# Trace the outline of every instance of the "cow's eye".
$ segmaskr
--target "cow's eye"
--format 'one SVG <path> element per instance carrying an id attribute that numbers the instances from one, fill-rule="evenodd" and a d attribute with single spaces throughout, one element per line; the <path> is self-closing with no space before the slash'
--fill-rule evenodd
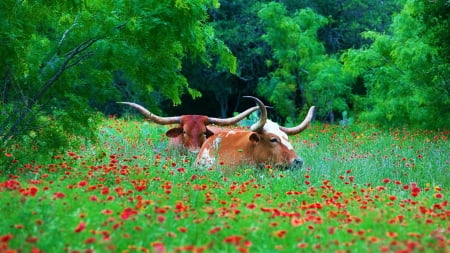
<path id="1" fill-rule="evenodd" d="M 270 137 L 270 142 L 276 143 L 277 142 L 278 142 L 277 138 L 273 137 L 271 139 Z"/>

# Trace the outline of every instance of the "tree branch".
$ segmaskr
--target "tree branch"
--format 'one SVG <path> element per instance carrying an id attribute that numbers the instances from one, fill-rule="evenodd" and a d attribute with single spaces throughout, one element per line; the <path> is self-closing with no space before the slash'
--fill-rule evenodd
<path id="1" fill-rule="evenodd" d="M 64 72 L 66 70 L 74 66 L 83 60 L 95 54 L 93 52 L 89 52 L 81 54 L 93 45 L 99 39 L 88 39 L 80 44 L 64 55 L 65 59 L 56 72 L 43 86 L 35 96 L 31 100 L 25 107 L 11 127 L 9 129 L 6 134 L 1 137 L 4 144 L 6 141 L 17 133 L 17 129 L 18 127 L 26 117 L 33 107 L 37 102 L 43 95 L 60 77 Z"/>

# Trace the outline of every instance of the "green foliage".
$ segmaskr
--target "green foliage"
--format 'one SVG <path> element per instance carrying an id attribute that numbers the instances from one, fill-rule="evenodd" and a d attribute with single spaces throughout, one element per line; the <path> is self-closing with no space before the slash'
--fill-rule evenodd
<path id="1" fill-rule="evenodd" d="M 247 166 L 232 172 L 226 172 L 224 168 L 198 169 L 193 164 L 194 155 L 179 156 L 167 151 L 164 146 L 167 142 L 163 127 L 134 120 L 113 119 L 104 121 L 99 130 L 99 142 L 88 144 L 79 149 L 62 151 L 56 155 L 48 155 L 45 162 L 19 160 L 18 170 L 0 174 L 0 237 L 2 241 L 2 250 L 24 252 L 36 251 L 53 252 L 69 251 L 162 252 L 202 251 L 207 252 L 322 252 L 353 251 L 357 252 L 406 251 L 412 247 L 417 251 L 440 252 L 446 245 L 446 228 L 448 224 L 448 206 L 449 182 L 444 175 L 448 172 L 447 155 L 450 151 L 448 143 L 449 133 L 436 131 L 410 131 L 403 129 L 381 130 L 373 126 L 360 124 L 345 127 L 316 124 L 301 135 L 290 138 L 294 148 L 304 159 L 305 167 L 300 170 L 257 169 Z M 15 153 L 8 153 L 10 165 L 15 159 Z"/>
<path id="2" fill-rule="evenodd" d="M 349 94 L 349 79 L 342 70 L 339 62 L 326 54 L 323 44 L 318 41 L 317 30 L 327 23 L 327 20 L 310 9 L 303 9 L 290 16 L 283 4 L 275 3 L 270 3 L 262 7 L 259 15 L 266 28 L 266 34 L 262 37 L 273 50 L 273 59 L 265 61 L 272 70 L 267 77 L 261 79 L 258 88 L 259 93 L 274 103 L 281 115 L 285 117 L 298 117 L 298 109 L 305 105 L 316 105 L 319 109 L 319 115 L 326 118 L 333 110 L 342 111 L 347 109 L 346 98 Z"/>
<path id="3" fill-rule="evenodd" d="M 428 5 L 440 5 L 443 9 L 450 7 L 444 2 L 415 1 L 408 1 L 401 12 L 394 17 L 394 21 L 391 27 L 392 35 L 368 32 L 363 35 L 374 41 L 370 47 L 359 50 L 349 50 L 343 57 L 346 70 L 355 76 L 362 76 L 368 92 L 367 97 L 361 97 L 356 100 L 360 104 L 356 107 L 363 110 L 360 118 L 392 126 L 401 126 L 407 124 L 413 126 L 427 128 L 447 128 L 450 124 L 450 100 L 448 78 L 450 74 L 450 62 L 446 50 L 449 46 L 437 44 L 444 37 L 442 25 L 448 24 L 448 19 L 444 19 L 441 23 L 424 21 L 424 17 L 435 14 L 426 13 Z"/>
<path id="4" fill-rule="evenodd" d="M 62 127 L 64 134 L 70 131 L 77 134 L 88 133 L 88 115 L 92 113 L 91 106 L 104 109 L 106 104 L 121 100 L 134 100 L 147 101 L 151 108 L 158 107 L 160 101 L 170 99 L 173 104 L 180 104 L 182 95 L 186 93 L 195 98 L 201 95 L 199 91 L 190 87 L 182 72 L 183 60 L 197 60 L 207 65 L 215 65 L 223 71 L 236 72 L 236 60 L 224 43 L 215 37 L 213 28 L 209 24 L 208 9 L 220 7 L 217 0 L 189 0 L 165 1 L 153 0 L 139 1 L 135 0 L 83 1 L 25 1 L 5 0 L 0 3 L 0 15 L 2 19 L 0 26 L 1 45 L 0 50 L 0 103 L 6 107 L 15 109 L 9 112 L 8 117 L 2 117 L 0 124 L 0 137 L 4 140 L 27 134 L 27 130 L 40 128 L 37 118 L 47 115 L 59 121 L 57 125 Z M 66 141 L 55 138 L 55 148 Z"/>

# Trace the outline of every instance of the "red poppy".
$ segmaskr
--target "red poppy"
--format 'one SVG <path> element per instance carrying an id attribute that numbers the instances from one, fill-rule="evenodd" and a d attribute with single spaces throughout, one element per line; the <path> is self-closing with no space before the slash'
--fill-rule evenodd
<path id="1" fill-rule="evenodd" d="M 299 226 L 305 223 L 305 220 L 302 218 L 300 218 L 292 217 L 291 221 L 291 225 L 295 227 Z"/>
<path id="2" fill-rule="evenodd" d="M 226 237 L 224 240 L 225 243 L 229 243 L 237 246 L 239 245 L 243 238 L 242 236 L 236 235 L 233 235 Z"/>
<path id="3" fill-rule="evenodd" d="M 84 242 L 84 244 L 90 244 L 95 242 L 96 240 L 94 237 L 91 237 L 87 238 Z"/>
<path id="4" fill-rule="evenodd" d="M 443 194 L 441 193 L 435 193 L 434 196 L 436 198 L 443 198 Z"/>
<path id="5" fill-rule="evenodd" d="M 55 194 L 54 192 L 54 199 L 60 199 L 65 198 L 66 195 L 64 193 L 60 192 L 56 192 Z"/>
<path id="6" fill-rule="evenodd" d="M 276 237 L 280 238 L 284 238 L 287 233 L 287 231 L 285 230 L 279 230 L 274 232 L 273 231 L 273 235 Z"/>
<path id="7" fill-rule="evenodd" d="M 257 207 L 255 203 L 251 203 L 247 205 L 247 208 L 251 210 L 255 209 Z"/>
<path id="8" fill-rule="evenodd" d="M 210 229 L 208 233 L 211 234 L 213 234 L 220 231 L 221 229 L 221 227 L 214 227 Z"/>
<path id="9" fill-rule="evenodd" d="M 152 253 L 153 252 L 158 253 L 162 253 L 166 252 L 166 250 L 165 246 L 163 242 L 153 242 L 151 245 L 153 249 Z"/>
<path id="10" fill-rule="evenodd" d="M 122 211 L 121 218 L 123 219 L 127 219 L 137 214 L 138 212 L 135 210 L 131 208 L 126 208 Z"/>
<path id="11" fill-rule="evenodd" d="M 386 232 L 386 235 L 389 237 L 394 238 L 398 236 L 399 235 L 395 232 Z"/>
<path id="12" fill-rule="evenodd" d="M 297 248 L 304 248 L 308 247 L 308 244 L 306 243 L 298 243 L 297 246 Z"/>
<path id="13" fill-rule="evenodd" d="M 157 218 L 158 222 L 163 223 L 164 223 L 166 219 L 165 216 L 161 215 L 158 215 Z"/>
<path id="14" fill-rule="evenodd" d="M 85 229 L 87 224 L 85 222 L 81 221 L 80 222 L 74 230 L 75 233 L 78 233 L 84 230 Z"/>
<path id="15" fill-rule="evenodd" d="M 8 234 L 0 236 L 0 242 L 2 242 L 6 243 L 11 240 L 14 236 L 11 234 Z"/>

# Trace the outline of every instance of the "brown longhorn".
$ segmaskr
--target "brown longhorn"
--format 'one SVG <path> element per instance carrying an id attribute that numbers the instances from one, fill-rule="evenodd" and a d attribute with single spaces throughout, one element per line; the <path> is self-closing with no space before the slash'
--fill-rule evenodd
<path id="1" fill-rule="evenodd" d="M 171 128 L 166 132 L 166 136 L 171 137 L 171 145 L 184 148 L 194 152 L 197 152 L 208 137 L 214 134 L 214 131 L 218 131 L 218 129 L 208 128 L 207 125 L 215 124 L 221 126 L 231 125 L 236 123 L 260 108 L 257 106 L 250 108 L 236 116 L 224 119 L 205 116 L 206 115 L 185 115 L 169 117 L 162 117 L 152 113 L 145 108 L 135 103 L 127 102 L 117 102 L 122 104 L 126 104 L 136 109 L 150 120 L 158 124 L 164 125 L 173 124 L 178 124 L 178 127 Z"/>
<path id="2" fill-rule="evenodd" d="M 310 108 L 308 114 L 303 122 L 297 126 L 292 128 L 282 127 L 275 123 L 267 119 L 267 112 L 263 103 L 258 99 L 254 97 L 249 97 L 256 101 L 261 111 L 261 117 L 249 130 L 230 130 L 217 132 L 206 140 L 199 152 L 196 159 L 196 164 L 203 167 L 210 167 L 219 164 L 233 168 L 239 167 L 241 165 L 252 165 L 260 167 L 263 165 L 272 165 L 278 168 L 296 167 L 297 168 L 302 166 L 303 162 L 297 154 L 288 139 L 288 134 L 295 134 L 304 130 L 311 121 L 314 110 L 314 106 Z"/>

